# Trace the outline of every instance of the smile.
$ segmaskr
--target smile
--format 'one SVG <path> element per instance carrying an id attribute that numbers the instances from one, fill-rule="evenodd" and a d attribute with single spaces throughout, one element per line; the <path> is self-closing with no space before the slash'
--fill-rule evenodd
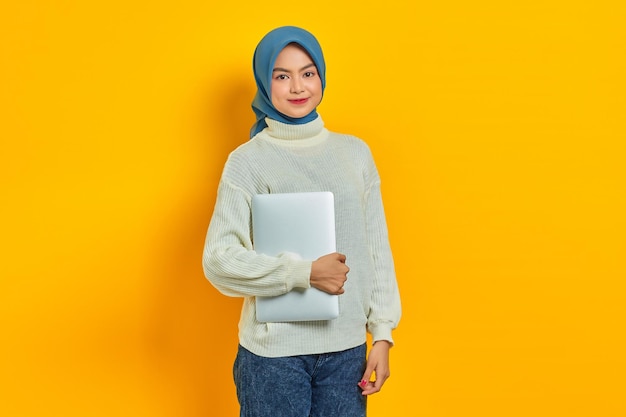
<path id="1" fill-rule="evenodd" d="M 288 100 L 291 104 L 302 105 L 300 104 L 305 104 L 308 100 L 308 98 L 303 98 L 301 99 L 296 99 Z"/>

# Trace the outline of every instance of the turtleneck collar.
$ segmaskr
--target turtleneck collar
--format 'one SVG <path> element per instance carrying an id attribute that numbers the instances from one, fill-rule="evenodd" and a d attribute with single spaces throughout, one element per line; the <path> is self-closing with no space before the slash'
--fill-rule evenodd
<path id="1" fill-rule="evenodd" d="M 296 145 L 314 145 L 323 142 L 328 136 L 328 131 L 324 127 L 324 123 L 319 115 L 317 118 L 310 122 L 303 124 L 286 124 L 270 118 L 266 118 L 267 127 L 256 135 L 255 137 L 283 144 Z"/>

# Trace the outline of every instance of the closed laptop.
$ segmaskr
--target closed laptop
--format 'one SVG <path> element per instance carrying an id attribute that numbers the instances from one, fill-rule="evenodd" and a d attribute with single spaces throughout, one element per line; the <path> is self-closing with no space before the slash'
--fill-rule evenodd
<path id="1" fill-rule="evenodd" d="M 330 192 L 305 192 L 296 193 L 259 194 L 252 197 L 252 224 L 254 249 L 257 253 L 275 256 L 287 252 L 306 260 L 315 260 L 322 256 L 336 251 L 334 204 L 334 195 Z M 263 322 L 282 322 L 328 320 L 336 318 L 339 314 L 338 296 L 329 294 L 312 287 L 307 289 L 295 289 L 288 293 L 274 297 L 256 297 L 256 308 L 257 320 Z"/>

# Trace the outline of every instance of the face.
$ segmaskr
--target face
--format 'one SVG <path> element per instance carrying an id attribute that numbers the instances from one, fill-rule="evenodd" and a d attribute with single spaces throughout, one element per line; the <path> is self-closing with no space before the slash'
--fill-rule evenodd
<path id="1" fill-rule="evenodd" d="M 306 116 L 318 106 L 322 98 L 322 84 L 316 67 L 309 55 L 299 46 L 290 43 L 279 54 L 274 65 L 271 86 L 271 99 L 274 106 L 280 113 L 293 118 L 301 118 Z"/>

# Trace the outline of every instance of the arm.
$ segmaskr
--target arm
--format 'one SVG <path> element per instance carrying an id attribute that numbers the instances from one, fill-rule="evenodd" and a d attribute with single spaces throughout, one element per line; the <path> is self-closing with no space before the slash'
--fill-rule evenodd
<path id="1" fill-rule="evenodd" d="M 203 266 L 205 275 L 220 292 L 230 296 L 273 296 L 283 294 L 295 288 L 308 288 L 312 286 L 331 294 L 342 294 L 349 269 L 345 263 L 345 256 L 337 253 L 325 255 L 314 261 L 300 260 L 288 254 L 283 254 L 276 257 L 257 254 L 254 250 L 251 238 L 250 197 L 245 191 L 222 180 L 218 189 L 218 196 L 205 243 L 203 258 Z"/>
<path id="2" fill-rule="evenodd" d="M 401 314 L 401 306 L 392 255 L 390 247 L 386 222 L 380 189 L 380 181 L 374 162 L 370 159 L 370 166 L 366 176 L 371 185 L 366 193 L 366 216 L 368 241 L 374 264 L 374 280 L 367 323 L 368 331 L 372 334 L 373 344 L 368 356 L 367 365 L 360 386 L 363 390 L 362 395 L 368 395 L 379 392 L 385 382 L 390 375 L 389 364 L 389 350 L 393 346 L 392 331 L 398 324 Z M 376 376 L 376 380 L 371 381 L 373 372 Z"/>
<path id="3" fill-rule="evenodd" d="M 295 288 L 310 288 L 309 278 L 311 273 L 312 262 L 298 259 L 286 254 L 275 257 L 257 254 L 253 249 L 251 234 L 251 225 L 250 196 L 248 192 L 222 179 L 218 188 L 218 193 L 214 211 L 206 238 L 203 255 L 203 267 L 206 278 L 221 292 L 230 296 L 270 296 L 281 295 Z"/>
<path id="4" fill-rule="evenodd" d="M 373 286 L 370 301 L 370 306 L 367 323 L 368 331 L 372 334 L 373 342 L 385 340 L 393 344 L 392 331 L 397 325 L 401 316 L 401 303 L 395 273 L 395 269 L 389 241 L 386 222 L 380 189 L 380 182 L 376 181 L 371 187 L 367 195 L 366 215 L 368 242 L 374 265 Z"/>

